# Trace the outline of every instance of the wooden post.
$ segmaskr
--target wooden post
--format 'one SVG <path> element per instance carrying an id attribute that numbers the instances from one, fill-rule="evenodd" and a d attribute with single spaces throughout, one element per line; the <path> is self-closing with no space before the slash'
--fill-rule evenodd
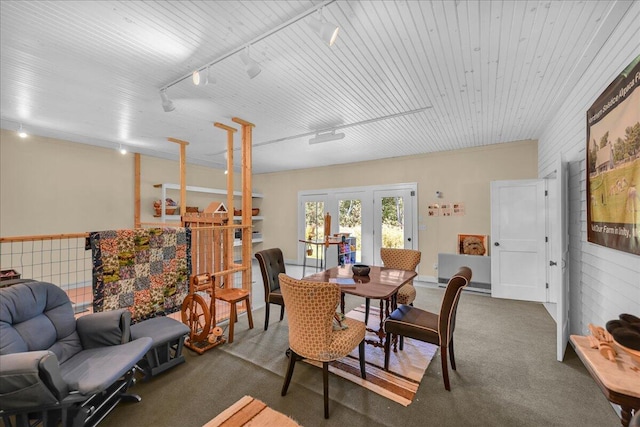
<path id="1" fill-rule="evenodd" d="M 140 228 L 141 202 L 141 189 L 140 191 L 141 179 L 140 177 L 141 169 L 140 153 L 134 153 L 134 172 L 135 176 L 134 203 L 134 228 Z"/>
<path id="2" fill-rule="evenodd" d="M 252 215 L 252 129 L 255 125 L 237 117 L 233 117 L 232 121 L 242 126 L 242 224 L 244 227 L 242 231 L 243 235 L 242 244 L 242 257 L 243 263 L 247 268 L 242 272 L 243 280 L 242 287 L 251 291 L 252 284 L 252 273 L 251 269 L 252 263 Z"/>
<path id="3" fill-rule="evenodd" d="M 234 207 L 234 171 L 233 167 L 234 163 L 233 157 L 234 139 L 234 133 L 237 132 L 237 129 L 215 121 L 214 126 L 222 129 L 227 132 L 227 208 L 228 212 L 227 216 L 228 220 L 227 225 L 233 225 Z M 224 263 L 223 268 L 226 270 L 230 269 L 234 261 L 233 253 L 234 233 L 233 228 L 226 229 L 224 241 L 222 246 L 225 250 Z M 229 275 L 225 281 L 225 287 L 232 287 L 233 283 L 233 276 Z"/>
<path id="4" fill-rule="evenodd" d="M 168 141 L 176 143 L 180 145 L 180 215 L 181 217 L 185 216 L 187 203 L 186 198 L 186 147 L 189 143 L 185 141 L 173 138 L 168 138 Z M 162 203 L 166 203 L 163 199 Z"/>

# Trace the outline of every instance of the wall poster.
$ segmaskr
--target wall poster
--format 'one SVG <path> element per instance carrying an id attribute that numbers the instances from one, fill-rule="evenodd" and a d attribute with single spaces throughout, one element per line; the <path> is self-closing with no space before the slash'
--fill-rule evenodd
<path id="1" fill-rule="evenodd" d="M 587 111 L 586 169 L 587 197 L 587 233 L 589 242 L 630 253 L 640 256 L 640 57 L 639 55 L 609 86 Z"/>

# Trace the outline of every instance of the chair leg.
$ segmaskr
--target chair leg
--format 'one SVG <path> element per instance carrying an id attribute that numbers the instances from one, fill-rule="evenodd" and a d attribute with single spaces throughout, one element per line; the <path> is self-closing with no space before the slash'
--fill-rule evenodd
<path id="1" fill-rule="evenodd" d="M 280 321 L 282 321 L 284 316 L 285 310 L 285 306 L 283 305 L 281 305 L 280 317 Z"/>
<path id="2" fill-rule="evenodd" d="M 388 372 L 389 366 L 390 354 L 391 348 L 390 344 L 392 340 L 392 334 L 388 332 L 387 333 L 385 338 L 384 349 L 384 353 L 385 357 L 384 364 L 384 370 Z"/>
<path id="3" fill-rule="evenodd" d="M 400 346 L 399 344 L 399 348 L 402 352 L 403 351 L 404 343 L 404 336 L 401 335 L 399 338 Z"/>
<path id="4" fill-rule="evenodd" d="M 371 299 L 367 298 L 365 300 L 365 319 L 364 321 L 366 326 L 368 323 L 369 314 L 370 308 L 370 300 Z"/>
<path id="5" fill-rule="evenodd" d="M 448 373 L 447 360 L 447 346 L 445 345 L 440 347 L 441 353 L 441 358 L 442 368 L 443 378 L 446 391 L 450 391 L 450 386 Z"/>
<path id="6" fill-rule="evenodd" d="M 298 359 L 298 355 L 290 349 L 286 351 L 289 352 L 289 362 L 284 384 L 281 392 L 281 396 L 285 396 L 289 387 L 294 369 L 295 364 L 297 359 Z"/>
<path id="7" fill-rule="evenodd" d="M 246 311 L 249 327 L 249 329 L 253 329 L 254 326 L 253 321 L 251 305 L 249 297 L 247 297 L 245 303 L 246 301 Z"/>
<path id="8" fill-rule="evenodd" d="M 328 383 L 329 379 L 328 370 L 329 362 L 323 362 L 323 381 L 324 403 L 324 418 L 327 419 L 329 418 L 329 405 L 328 388 L 329 384 Z"/>
<path id="9" fill-rule="evenodd" d="M 233 343 L 234 331 L 234 326 L 237 321 L 236 304 L 232 302 L 231 304 L 230 311 L 229 323 L 228 338 L 227 342 L 230 344 Z"/>
<path id="10" fill-rule="evenodd" d="M 451 366 L 452 370 L 456 370 L 456 366 L 455 362 L 454 351 L 453 339 L 452 338 L 449 344 L 449 357 L 451 364 Z"/>
<path id="11" fill-rule="evenodd" d="M 364 339 L 360 342 L 359 347 L 359 360 L 360 364 L 361 376 L 364 379 L 366 379 L 365 360 L 365 343 Z"/>
<path id="12" fill-rule="evenodd" d="M 270 303 L 268 301 L 266 304 L 265 311 L 265 315 L 264 330 L 267 331 L 269 322 L 270 307 Z"/>

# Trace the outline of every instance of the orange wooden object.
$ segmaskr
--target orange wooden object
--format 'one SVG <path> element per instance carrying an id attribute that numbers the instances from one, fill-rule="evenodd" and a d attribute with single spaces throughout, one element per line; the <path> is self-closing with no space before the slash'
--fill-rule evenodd
<path id="1" fill-rule="evenodd" d="M 234 325 L 237 321 L 237 304 L 245 301 L 247 309 L 246 311 L 249 324 L 249 329 L 253 329 L 253 322 L 251 310 L 250 293 L 248 290 L 239 288 L 224 288 L 222 289 L 216 289 L 215 294 L 215 298 L 230 303 L 229 331 L 228 334 L 228 342 L 232 344 L 234 335 Z"/>

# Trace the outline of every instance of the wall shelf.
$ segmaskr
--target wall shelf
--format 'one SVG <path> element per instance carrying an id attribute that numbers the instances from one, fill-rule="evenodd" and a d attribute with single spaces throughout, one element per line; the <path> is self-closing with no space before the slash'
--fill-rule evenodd
<path id="1" fill-rule="evenodd" d="M 154 188 L 161 188 L 161 203 L 162 205 L 160 218 L 161 222 L 172 221 L 181 221 L 180 215 L 166 215 L 166 207 L 164 203 L 167 197 L 167 190 L 180 190 L 180 184 L 170 183 L 153 184 Z M 226 196 L 228 192 L 224 189 L 220 189 L 194 186 L 186 186 L 186 191 L 191 192 L 196 192 L 208 194 L 213 194 Z M 252 192 L 252 198 L 263 198 L 264 196 L 262 193 Z M 234 197 L 242 197 L 242 192 L 240 191 L 234 191 Z M 251 218 L 254 221 L 265 219 L 261 216 L 255 216 Z M 233 220 L 240 220 L 243 218 L 239 216 L 234 216 Z M 233 207 L 227 207 L 228 209 L 233 210 Z"/>

